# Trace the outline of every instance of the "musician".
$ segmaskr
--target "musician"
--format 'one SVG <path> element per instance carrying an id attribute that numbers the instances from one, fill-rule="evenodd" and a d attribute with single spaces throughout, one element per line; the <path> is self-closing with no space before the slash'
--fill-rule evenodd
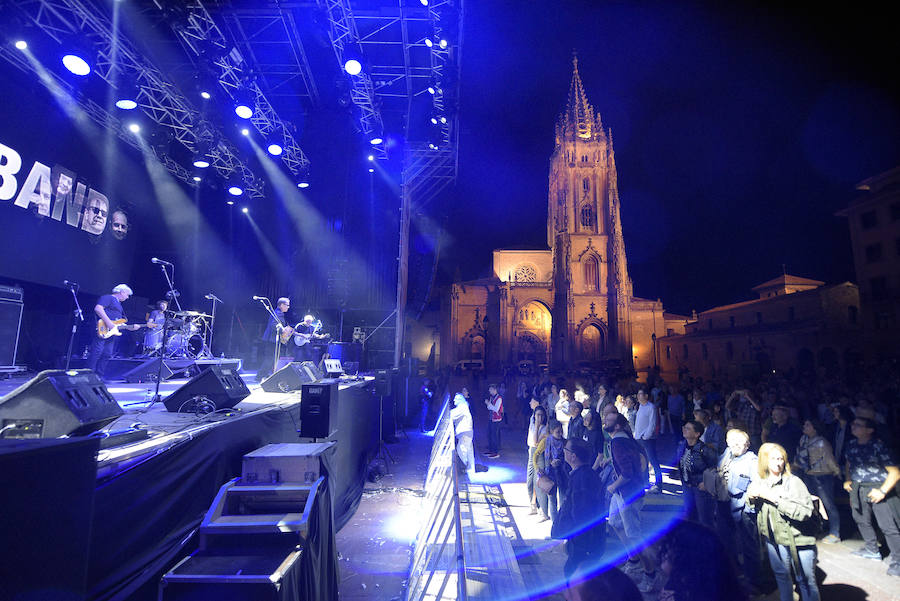
<path id="1" fill-rule="evenodd" d="M 295 330 L 295 334 L 296 340 L 301 341 L 305 340 L 306 342 L 298 346 L 295 352 L 295 358 L 299 361 L 311 361 L 318 364 L 314 343 L 319 339 L 324 338 L 324 336 L 317 333 L 317 326 L 313 323 L 315 319 L 313 315 L 307 314 L 302 322 L 298 324 Z"/>
<path id="2" fill-rule="evenodd" d="M 274 317 L 270 316 L 267 326 L 262 337 L 262 358 L 257 373 L 257 380 L 258 382 L 272 374 L 275 369 L 275 357 L 276 345 L 280 345 L 280 336 L 282 332 L 287 325 L 286 315 L 290 307 L 290 299 L 286 297 L 282 297 L 277 300 L 274 312 Z"/>
<path id="3" fill-rule="evenodd" d="M 165 315 L 168 305 L 168 301 L 163 299 L 158 301 L 155 305 L 155 309 L 151 311 L 148 317 L 148 325 L 151 329 L 145 334 L 143 344 L 147 352 L 154 350 L 161 347 L 163 331 L 163 326 L 165 319 Z"/>
<path id="4" fill-rule="evenodd" d="M 112 289 L 112 293 L 100 297 L 95 306 L 94 311 L 97 316 L 109 330 L 117 326 L 113 321 L 126 318 L 122 303 L 128 299 L 133 293 L 132 289 L 126 284 L 119 284 Z M 106 366 L 114 351 L 117 337 L 113 336 L 105 339 L 100 337 L 98 332 L 95 332 L 88 358 L 88 368 L 103 376 Z M 139 325 L 121 324 L 118 329 L 138 330 Z"/>

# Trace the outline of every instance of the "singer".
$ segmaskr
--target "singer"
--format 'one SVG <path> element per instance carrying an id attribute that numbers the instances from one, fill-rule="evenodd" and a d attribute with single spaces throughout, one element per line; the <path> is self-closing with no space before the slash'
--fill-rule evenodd
<path id="1" fill-rule="evenodd" d="M 99 297 L 94 309 L 95 313 L 101 322 L 110 330 L 115 330 L 117 326 L 114 321 L 127 319 L 122 304 L 134 293 L 127 284 L 118 284 L 112 289 L 112 293 Z M 111 336 L 103 339 L 99 334 L 95 332 L 88 358 L 88 368 L 96 371 L 102 378 L 107 364 L 115 349 L 117 336 Z M 122 322 L 117 327 L 135 331 L 139 326 L 126 324 Z"/>
<path id="2" fill-rule="evenodd" d="M 280 336 L 282 332 L 287 325 L 286 315 L 290 307 L 290 299 L 286 297 L 282 297 L 277 300 L 276 307 L 274 311 L 274 318 L 270 316 L 267 326 L 262 336 L 262 359 L 259 365 L 257 373 L 257 382 L 261 382 L 265 378 L 272 374 L 276 368 L 274 358 L 276 349 L 276 345 L 281 345 Z"/>

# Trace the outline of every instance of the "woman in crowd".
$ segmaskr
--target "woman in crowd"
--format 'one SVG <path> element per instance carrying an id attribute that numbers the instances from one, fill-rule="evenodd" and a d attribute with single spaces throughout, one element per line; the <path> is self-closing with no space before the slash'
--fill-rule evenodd
<path id="1" fill-rule="evenodd" d="M 584 428 L 583 435 L 583 439 L 587 444 L 591 451 L 591 464 L 593 469 L 599 469 L 603 454 L 604 448 L 604 439 L 602 427 L 598 414 L 592 410 L 584 414 L 583 421 Z"/>
<path id="2" fill-rule="evenodd" d="M 750 437 L 746 431 L 739 429 L 730 429 L 726 434 L 727 449 L 721 456 L 718 469 L 728 491 L 727 513 L 723 520 L 728 526 L 728 541 L 737 565 L 741 567 L 741 577 L 744 588 L 750 594 L 755 593 L 759 571 L 759 543 L 754 510 L 747 502 L 747 492 L 752 482 L 758 478 L 758 462 L 756 454 L 750 450 Z"/>
<path id="3" fill-rule="evenodd" d="M 566 487 L 566 474 L 563 457 L 563 451 L 566 440 L 563 436 L 562 424 L 554 420 L 549 423 L 548 430 L 549 434 L 541 440 L 535 450 L 534 462 L 537 478 L 546 476 L 553 482 L 553 486 L 546 493 L 538 485 L 537 492 L 538 503 L 543 515 L 542 521 L 555 520 L 557 515 L 560 501 Z"/>
<path id="4" fill-rule="evenodd" d="M 803 434 L 800 440 L 792 467 L 803 480 L 811 492 L 820 498 L 828 515 L 829 534 L 823 538 L 823 542 L 834 544 L 840 542 L 840 518 L 835 499 L 835 479 L 841 472 L 833 454 L 831 444 L 823 437 L 824 426 L 816 419 L 807 419 L 803 425 Z"/>
<path id="5" fill-rule="evenodd" d="M 526 467 L 528 496 L 531 503 L 531 514 L 536 514 L 538 509 L 535 481 L 537 479 L 535 470 L 534 459 L 534 454 L 540 440 L 547 435 L 547 416 L 546 409 L 542 406 L 533 398 L 531 402 L 533 411 L 529 422 L 529 426 L 527 435 L 528 463 Z"/>
<path id="6" fill-rule="evenodd" d="M 685 423 L 682 429 L 683 438 L 679 448 L 678 471 L 683 485 L 684 501 L 684 511 L 687 519 L 713 525 L 715 516 L 715 500 L 710 493 L 706 491 L 703 483 L 705 470 L 717 467 L 718 463 L 718 456 L 711 447 L 702 442 L 700 438 L 704 431 L 704 427 L 700 422 L 693 420 Z"/>
<path id="7" fill-rule="evenodd" d="M 554 408 L 556 420 L 562 424 L 564 438 L 567 434 L 568 425 L 570 418 L 570 399 L 568 391 L 565 389 L 560 389 L 558 395 L 558 399 L 555 404 L 550 406 Z"/>
<path id="8" fill-rule="evenodd" d="M 792 573 L 800 592 L 800 601 L 819 601 L 819 594 L 815 578 L 816 549 L 814 536 L 808 531 L 814 507 L 812 498 L 801 479 L 791 474 L 785 449 L 776 443 L 765 443 L 760 447 L 758 462 L 758 479 L 752 482 L 747 493 L 748 501 L 756 509 L 758 534 L 764 540 L 765 549 L 778 586 L 780 601 L 793 601 Z"/>

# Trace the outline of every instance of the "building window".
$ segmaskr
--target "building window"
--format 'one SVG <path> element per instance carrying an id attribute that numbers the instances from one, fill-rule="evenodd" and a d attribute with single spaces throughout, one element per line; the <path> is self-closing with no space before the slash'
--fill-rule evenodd
<path id="1" fill-rule="evenodd" d="M 594 214 L 592 206 L 588 205 L 584 205 L 581 210 L 581 223 L 582 227 L 589 229 L 593 229 L 594 225 Z"/>
<path id="2" fill-rule="evenodd" d="M 733 348 L 733 344 L 730 340 L 726 344 L 726 355 L 729 360 L 733 359 L 733 355 L 734 353 Z"/>
<path id="3" fill-rule="evenodd" d="M 674 335 L 674 329 L 670 328 L 667 328 L 666 332 L 667 332 L 666 336 L 670 336 Z"/>
<path id="4" fill-rule="evenodd" d="M 683 357 L 684 359 L 688 359 L 689 357 L 688 346 L 689 345 L 685 344 L 683 346 Z"/>
<path id="5" fill-rule="evenodd" d="M 887 296 L 887 279 L 883 276 L 870 278 L 869 282 L 871 295 L 873 299 L 881 299 Z"/>
<path id="6" fill-rule="evenodd" d="M 666 347 L 666 359 L 669 360 L 671 359 L 671 347 L 672 346 L 668 345 Z"/>
<path id="7" fill-rule="evenodd" d="M 891 220 L 896 221 L 900 220 L 900 202 L 895 202 L 890 205 Z"/>
<path id="8" fill-rule="evenodd" d="M 788 308 L 788 321 L 794 321 L 795 319 L 795 308 L 792 306 Z"/>
<path id="9" fill-rule="evenodd" d="M 867 245 L 865 248 L 865 255 L 867 263 L 874 263 L 879 262 L 883 259 L 882 247 L 881 243 L 874 243 L 876 244 Z"/>
<path id="10" fill-rule="evenodd" d="M 735 316 L 730 316 L 729 319 L 729 324 L 731 328 L 734 328 L 735 326 Z"/>
<path id="11" fill-rule="evenodd" d="M 588 161 L 588 155 L 582 155 L 581 160 L 582 163 L 587 163 Z"/>
<path id="12" fill-rule="evenodd" d="M 594 292 L 599 291 L 599 267 L 597 258 L 591 254 L 584 262 L 585 290 L 587 291 Z"/>
<path id="13" fill-rule="evenodd" d="M 588 192 L 589 190 L 589 180 L 588 178 L 584 178 L 582 184 L 583 182 L 583 190 L 584 192 Z"/>
<path id="14" fill-rule="evenodd" d="M 756 321 L 758 325 L 763 323 L 763 316 L 761 312 L 756 312 Z"/>
<path id="15" fill-rule="evenodd" d="M 848 306 L 848 320 L 851 325 L 856 325 L 858 321 L 858 307 L 850 305 L 852 306 Z"/>
<path id="16" fill-rule="evenodd" d="M 868 211 L 860 215 L 860 222 L 863 229 L 872 229 L 878 225 L 878 220 L 876 210 L 871 210 L 873 211 Z"/>
<path id="17" fill-rule="evenodd" d="M 706 344 L 707 343 L 702 343 L 701 347 L 701 351 L 703 360 L 708 360 L 708 348 Z"/>
<path id="18" fill-rule="evenodd" d="M 536 271 L 534 267 L 527 264 L 517 266 L 514 276 L 516 282 L 532 282 L 536 281 Z"/>

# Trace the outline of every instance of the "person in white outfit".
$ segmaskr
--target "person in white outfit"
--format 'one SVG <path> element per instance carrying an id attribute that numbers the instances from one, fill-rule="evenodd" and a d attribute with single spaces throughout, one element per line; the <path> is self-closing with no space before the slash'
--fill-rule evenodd
<path id="1" fill-rule="evenodd" d="M 464 386 L 454 397 L 454 405 L 450 415 L 454 425 L 456 440 L 456 448 L 460 459 L 464 464 L 470 480 L 475 476 L 475 464 L 473 440 L 473 422 L 468 402 L 469 390 Z"/>

